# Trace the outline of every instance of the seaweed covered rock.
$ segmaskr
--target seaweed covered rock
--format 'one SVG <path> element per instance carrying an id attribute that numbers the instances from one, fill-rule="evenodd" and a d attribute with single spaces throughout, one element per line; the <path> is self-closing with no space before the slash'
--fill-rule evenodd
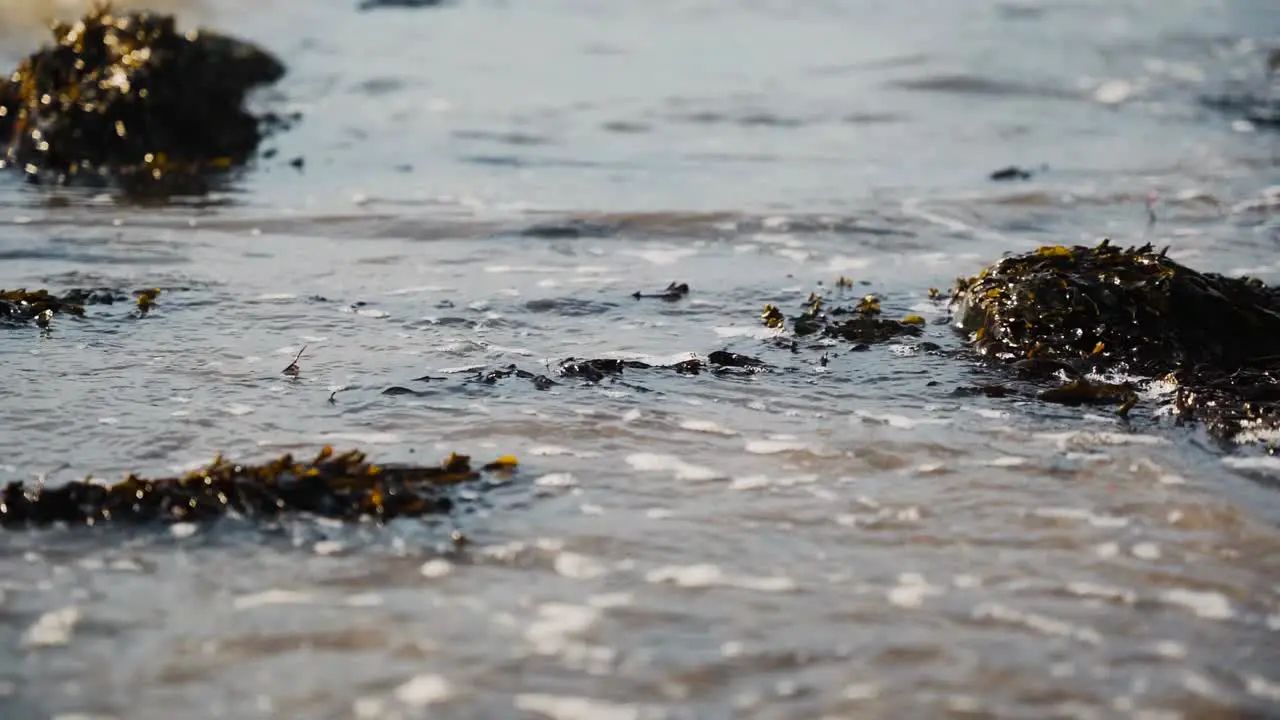
<path id="1" fill-rule="evenodd" d="M 1280 291 L 1255 279 L 1200 272 L 1173 261 L 1150 246 L 1122 248 L 1104 241 L 1095 247 L 1044 247 L 1029 253 L 1005 258 L 973 278 L 959 280 L 952 297 L 955 327 L 967 333 L 973 347 L 983 356 L 1034 375 L 1037 368 L 1070 378 L 1067 384 L 1040 394 L 1043 400 L 1073 404 L 1084 402 L 1119 403 L 1124 413 L 1138 400 L 1131 387 L 1084 380 L 1084 373 L 1118 371 L 1146 377 L 1162 377 L 1177 384 L 1172 410 L 1178 418 L 1201 420 L 1214 435 L 1236 438 L 1248 430 L 1275 426 L 1280 420 Z"/>
<path id="2" fill-rule="evenodd" d="M 196 183 L 200 176 L 244 162 L 255 150 L 263 135 L 262 123 L 244 108 L 245 95 L 255 87 L 276 82 L 284 73 L 284 65 L 269 53 L 248 43 L 209 31 L 178 32 L 174 16 L 147 12 L 116 13 L 106 4 L 97 6 L 75 24 L 57 24 L 52 28 L 53 42 L 25 59 L 0 87 L 0 161 L 22 169 L 34 182 L 50 179 L 60 183 L 117 181 L 127 187 Z"/>
<path id="3" fill-rule="evenodd" d="M 1103 369 L 1119 369 L 1149 376 L 1197 366 L 1224 369 L 1273 364 L 1280 353 L 1280 292 L 1254 279 L 1199 272 L 1178 263 L 1148 245 L 1124 249 L 1104 241 L 1096 247 L 1044 247 L 1030 253 L 1006 258 L 972 278 L 959 281 L 952 298 L 956 326 L 970 333 L 978 352 L 1004 362 L 1040 358 Z"/>
<path id="4" fill-rule="evenodd" d="M 53 488 L 10 483 L 0 491 L 0 525 L 10 529 L 63 523 L 71 524 L 200 522 L 232 514 L 255 519 L 273 519 L 288 513 L 306 513 L 343 520 L 371 517 L 381 520 L 446 513 L 453 508 L 448 486 L 480 479 L 482 474 L 508 471 L 517 465 L 514 457 L 505 457 L 475 470 L 467 456 L 453 454 L 437 467 L 378 465 L 368 462 L 364 454 L 355 450 L 339 453 L 327 446 L 309 461 L 298 461 L 288 454 L 262 465 L 236 464 L 219 457 L 207 466 L 179 478 L 148 479 L 131 475 L 119 483 L 107 485 L 85 479 Z"/>

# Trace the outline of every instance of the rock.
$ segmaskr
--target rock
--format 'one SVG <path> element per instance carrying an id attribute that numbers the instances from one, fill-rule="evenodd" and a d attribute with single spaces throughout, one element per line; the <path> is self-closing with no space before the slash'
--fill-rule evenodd
<path id="1" fill-rule="evenodd" d="M 974 277 L 959 281 L 952 298 L 955 326 L 969 333 L 975 348 L 985 356 L 1009 363 L 1035 357 L 1153 376 L 1200 366 L 1225 370 L 1275 362 L 1280 353 L 1280 291 L 1254 279 L 1199 272 L 1173 261 L 1150 246 L 1122 249 L 1105 241 L 1096 247 L 1043 247 L 1033 252 L 1004 259 Z"/>
<path id="2" fill-rule="evenodd" d="M 200 176 L 239 165 L 252 155 L 264 135 L 258 119 L 243 108 L 246 94 L 255 87 L 276 82 L 286 71 L 281 62 L 265 51 L 247 43 L 210 31 L 179 32 L 173 16 L 147 12 L 117 14 L 102 4 L 73 24 L 57 24 L 52 28 L 53 42 L 22 61 L 0 90 L 0 162 L 22 170 L 35 182 L 102 184 L 111 180 L 130 188 L 178 185 L 200 189 Z"/>
<path id="3" fill-rule="evenodd" d="M 1123 249 L 1104 241 L 1096 247 L 1047 247 L 999 261 L 973 278 L 959 280 L 952 297 L 953 322 L 979 354 L 1016 372 L 1026 370 L 1029 362 L 1039 363 L 1068 378 L 1067 384 L 1039 395 L 1045 401 L 1075 404 L 1082 402 L 1119 402 L 1124 415 L 1137 400 L 1131 388 L 1079 379 L 1086 372 L 1120 372 L 1147 378 L 1161 378 L 1177 385 L 1171 409 L 1177 419 L 1201 421 L 1212 435 L 1231 441 L 1263 437 L 1280 427 L 1280 291 L 1251 278 L 1200 272 L 1173 261 L 1150 246 Z"/>

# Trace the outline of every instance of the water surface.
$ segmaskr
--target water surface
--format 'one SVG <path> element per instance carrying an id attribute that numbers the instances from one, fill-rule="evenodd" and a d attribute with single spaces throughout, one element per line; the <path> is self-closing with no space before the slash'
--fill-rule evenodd
<path id="1" fill-rule="evenodd" d="M 1197 102 L 1200 96 L 1261 80 L 1261 58 L 1280 28 L 1271 2 L 467 2 L 432 10 L 357 12 L 352 3 L 183 4 L 191 16 L 258 40 L 282 54 L 290 76 L 259 101 L 303 112 L 296 129 L 269 142 L 276 151 L 208 198 L 162 207 L 0 180 L 0 286 L 165 288 L 156 311 L 137 319 L 128 306 L 93 308 L 87 321 L 3 331 L 0 346 L 0 478 L 179 473 L 218 454 L 255 461 L 281 453 L 359 446 L 381 461 L 432 462 L 450 452 L 518 456 L 522 470 L 507 485 L 475 489 L 463 513 L 431 521 L 343 527 L 303 518 L 264 528 L 233 520 L 211 528 L 14 532 L 0 538 L 0 701 L 7 717 L 1264 717 L 1280 712 L 1280 498 L 1276 462 L 1253 448 L 1219 449 L 1192 428 L 1173 428 L 1150 395 L 1127 424 L 1107 411 L 956 394 L 958 388 L 999 378 L 912 342 L 796 351 L 758 321 L 765 302 L 795 313 L 814 289 L 851 301 L 868 292 L 894 317 L 917 312 L 931 321 L 923 339 L 950 349 L 959 343 L 927 288 L 945 286 L 1004 254 L 1058 241 L 1170 244 L 1171 255 L 1207 271 L 1246 272 L 1280 282 L 1277 135 Z M 513 365 L 549 376 L 568 357 L 622 357 L 667 364 L 721 349 L 759 357 L 774 371 L 756 376 L 627 371 L 621 382 L 565 380 L 545 391 L 514 376 L 494 383 L 474 382 L 476 372 Z M 4 8 L 6 63 L 32 48 L 31 13 Z M 674 304 L 630 296 L 686 281 L 692 292 Z M 995 184 L 991 171 L 1017 164 L 1035 172 L 1031 181 Z M 279 373 L 303 347 L 296 381 Z M 842 274 L 856 285 L 839 297 L 831 287 Z M 470 543 L 455 550 L 450 535 L 461 531 Z"/>

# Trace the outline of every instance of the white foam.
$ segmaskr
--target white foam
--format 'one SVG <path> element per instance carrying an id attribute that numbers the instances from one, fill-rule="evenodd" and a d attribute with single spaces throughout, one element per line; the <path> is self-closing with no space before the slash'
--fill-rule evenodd
<path id="1" fill-rule="evenodd" d="M 198 532 L 199 526 L 193 523 L 187 522 L 180 522 L 172 525 L 169 529 L 171 534 L 176 538 L 182 539 L 190 537 Z"/>
<path id="2" fill-rule="evenodd" d="M 424 707 L 442 702 L 453 697 L 454 691 L 451 684 L 444 678 L 438 675 L 424 674 L 415 677 L 397 687 L 394 691 L 395 698 L 402 703 L 411 707 Z"/>
<path id="3" fill-rule="evenodd" d="M 74 630 L 82 618 L 82 612 L 76 607 L 71 606 L 43 613 L 23 634 L 20 643 L 22 647 L 27 648 L 65 646 L 69 643 Z"/>
<path id="4" fill-rule="evenodd" d="M 385 292 L 385 295 L 394 296 L 441 292 L 449 291 L 454 289 L 441 286 L 427 285 L 422 286 L 414 286 L 390 290 Z"/>
<path id="5" fill-rule="evenodd" d="M 1280 682 L 1274 681 L 1252 673 L 1245 673 L 1242 678 L 1245 680 L 1247 692 L 1258 697 L 1274 702 L 1280 702 Z"/>
<path id="6" fill-rule="evenodd" d="M 1028 463 L 1027 458 L 1012 456 L 1000 456 L 983 462 L 982 464 L 992 467 L 1016 467 L 1024 465 Z"/>
<path id="7" fill-rule="evenodd" d="M 692 481 L 712 480 L 723 475 L 710 468 L 694 465 L 681 460 L 675 456 L 651 453 L 637 453 L 627 456 L 626 462 L 635 469 L 643 472 L 671 472 L 676 479 Z"/>
<path id="8" fill-rule="evenodd" d="M 886 596 L 890 603 L 899 607 L 908 608 L 917 608 L 922 606 L 926 597 L 940 595 L 944 592 L 940 587 L 932 585 L 921 575 L 914 573 L 904 573 L 898 576 L 899 584 L 887 591 Z"/>
<path id="9" fill-rule="evenodd" d="M 877 685 L 873 683 L 857 683 L 846 686 L 842 694 L 845 699 L 852 701 L 862 701 L 876 698 L 879 694 L 879 689 Z"/>
<path id="10" fill-rule="evenodd" d="M 578 484 L 576 477 L 570 473 L 549 473 L 536 479 L 534 485 L 541 487 L 572 487 Z"/>
<path id="11" fill-rule="evenodd" d="M 419 571 L 422 576 L 429 579 L 435 579 L 447 576 L 452 573 L 454 566 L 451 562 L 442 558 L 435 558 L 425 562 L 420 566 Z"/>
<path id="12" fill-rule="evenodd" d="M 784 257 L 798 263 L 803 263 L 812 257 L 812 253 L 805 250 L 782 247 L 774 249 L 774 253 L 779 256 Z"/>
<path id="13" fill-rule="evenodd" d="M 743 491 L 760 489 L 768 487 L 791 487 L 811 484 L 817 481 L 819 476 L 815 474 L 802 474 L 777 478 L 772 478 L 763 475 L 745 476 L 734 479 L 730 485 L 731 489 Z"/>
<path id="14" fill-rule="evenodd" d="M 561 576 L 578 579 L 589 579 L 603 576 L 607 571 L 604 565 L 595 559 L 577 553 L 562 551 L 554 559 L 554 570 Z"/>
<path id="15" fill-rule="evenodd" d="M 523 266 L 515 265 L 491 265 L 484 268 L 485 273 L 501 274 L 520 273 L 543 273 L 556 274 L 562 272 L 562 268 L 550 266 L 541 266 L 527 265 Z"/>
<path id="16" fill-rule="evenodd" d="M 1066 584 L 1067 591 L 1079 596 L 1111 600 L 1129 604 L 1136 602 L 1137 596 L 1133 591 L 1124 588 L 1079 581 Z"/>
<path id="17" fill-rule="evenodd" d="M 1060 450 L 1075 449 L 1085 449 L 1102 446 L 1142 445 L 1149 446 L 1168 444 L 1168 440 L 1157 436 L 1134 433 L 1122 433 L 1099 431 L 1069 431 L 1060 433 L 1038 433 L 1033 435 L 1034 438 L 1053 441 Z"/>
<path id="18" fill-rule="evenodd" d="M 778 334 L 778 330 L 768 328 L 764 326 L 721 326 L 712 328 L 717 336 L 723 338 L 729 338 L 742 337 L 756 339 L 767 339 Z"/>
<path id="19" fill-rule="evenodd" d="M 612 593 L 605 593 L 589 596 L 586 603 L 593 608 L 607 609 L 631 605 L 633 601 L 633 595 L 629 592 L 614 592 Z"/>
<path id="20" fill-rule="evenodd" d="M 730 436 L 739 434 L 737 432 L 713 421 L 689 418 L 681 421 L 679 426 L 683 429 L 697 432 Z"/>
<path id="21" fill-rule="evenodd" d="M 342 551 L 345 547 L 343 542 L 335 540 L 323 540 L 316 542 L 313 546 L 313 552 L 318 555 L 325 556 L 329 556 L 334 555 Z"/>
<path id="22" fill-rule="evenodd" d="M 1249 470 L 1280 471 L 1280 458 L 1273 456 L 1264 456 L 1242 457 L 1229 456 L 1222 458 L 1222 462 L 1229 467 L 1236 469 Z"/>
<path id="23" fill-rule="evenodd" d="M 639 720 L 641 716 L 640 708 L 636 706 L 610 703 L 583 697 L 528 693 L 517 695 L 514 702 L 516 709 L 526 713 L 532 713 L 556 720 Z"/>
<path id="24" fill-rule="evenodd" d="M 1031 514 L 1044 518 L 1077 520 L 1084 521 L 1095 527 L 1112 528 L 1126 527 L 1129 523 L 1129 519 L 1124 517 L 1099 515 L 1087 510 L 1079 508 L 1058 507 L 1036 508 Z"/>
<path id="25" fill-rule="evenodd" d="M 535 652 L 541 655 L 557 655 L 573 644 L 573 638 L 591 629 L 601 617 L 601 610 L 595 607 L 574 605 L 559 603 L 544 603 L 537 608 L 538 618 L 527 627 L 524 634 L 533 647 Z"/>
<path id="26" fill-rule="evenodd" d="M 836 273 L 860 270 L 870 267 L 873 263 L 872 259 L 863 257 L 839 256 L 833 256 L 829 261 L 827 265 L 827 271 Z"/>
<path id="27" fill-rule="evenodd" d="M 1174 659 L 1185 659 L 1188 655 L 1188 651 L 1185 645 L 1175 641 L 1169 640 L 1164 640 L 1155 643 L 1152 649 L 1158 655 L 1165 658 Z"/>
<path id="28" fill-rule="evenodd" d="M 1158 560 L 1161 556 L 1161 550 L 1157 544 L 1150 542 L 1143 542 L 1135 544 L 1131 549 L 1131 553 L 1136 557 L 1145 560 Z"/>
<path id="29" fill-rule="evenodd" d="M 675 264 L 681 260 L 698 254 L 697 250 L 689 248 L 648 248 L 641 250 L 628 250 L 621 253 L 627 255 L 643 259 L 655 265 L 664 266 Z"/>
<path id="30" fill-rule="evenodd" d="M 316 601 L 315 596 L 309 593 L 279 589 L 272 589 L 258 593 L 239 596 L 233 602 L 233 607 L 237 610 L 244 610 L 273 605 L 292 605 L 311 604 Z"/>
<path id="31" fill-rule="evenodd" d="M 1112 79 L 1104 82 L 1095 89 L 1093 95 L 1096 102 L 1106 105 L 1118 105 L 1128 100 L 1135 92 L 1134 86 L 1127 81 L 1120 79 Z"/>
<path id="32" fill-rule="evenodd" d="M 528 448 L 528 454 L 535 456 L 570 456 L 575 455 L 574 451 L 565 447 L 553 445 L 543 445 Z"/>
<path id="33" fill-rule="evenodd" d="M 730 489 L 741 491 L 757 490 L 769 487 L 772 483 L 769 477 L 762 475 L 753 475 L 734 478 L 730 484 Z"/>
<path id="34" fill-rule="evenodd" d="M 644 576 L 647 582 L 658 584 L 667 583 L 686 588 L 728 587 L 765 592 L 790 592 L 796 590 L 798 586 L 793 579 L 783 576 L 731 576 L 726 574 L 717 566 L 709 564 L 697 564 L 685 566 L 664 566 L 652 569 Z"/>
<path id="35" fill-rule="evenodd" d="M 1181 606 L 1191 610 L 1197 616 L 1208 619 L 1228 619 L 1234 616 L 1235 612 L 1228 598 L 1220 593 L 1211 591 L 1196 591 L 1184 589 L 1172 589 L 1163 591 L 1160 595 L 1161 599 L 1169 603 Z"/>
<path id="36" fill-rule="evenodd" d="M 1024 627 L 1043 634 L 1071 638 L 1090 645 L 1098 645 L 1102 643 L 1102 637 L 1096 630 L 1040 614 L 1022 611 L 997 603 L 982 603 L 973 610 L 973 617 L 977 619 L 988 619 Z"/>
<path id="37" fill-rule="evenodd" d="M 747 441 L 744 447 L 745 451 L 752 454 L 774 454 L 807 450 L 812 450 L 810 443 L 797 439 L 777 437 L 768 439 Z"/>
<path id="38" fill-rule="evenodd" d="M 359 445 L 384 445 L 397 444 L 402 440 L 399 434 L 387 432 L 372 432 L 368 433 L 346 432 L 344 433 L 323 433 L 312 438 L 261 439 L 257 443 L 258 447 L 289 446 L 294 446 L 305 443 L 316 442 L 332 445 L 344 442 L 348 442 Z"/>

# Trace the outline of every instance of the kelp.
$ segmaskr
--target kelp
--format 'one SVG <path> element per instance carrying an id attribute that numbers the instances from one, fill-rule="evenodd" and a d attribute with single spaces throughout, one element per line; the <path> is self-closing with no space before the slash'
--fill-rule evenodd
<path id="1" fill-rule="evenodd" d="M 1036 358 L 1060 361 L 1079 367 L 1120 370 L 1145 375 L 1158 375 L 1198 366 L 1230 369 L 1274 362 L 1280 354 L 1280 292 L 1253 278 L 1233 278 L 1213 273 L 1202 273 L 1175 262 L 1149 245 L 1124 249 L 1104 241 L 1095 247 L 1044 247 L 1030 253 L 1006 258 L 973 278 L 959 280 L 952 299 L 956 325 L 968 333 L 980 354 L 1007 362 Z"/>
<path id="2" fill-rule="evenodd" d="M 881 299 L 874 295 L 865 295 L 853 306 L 832 306 L 822 295 L 811 293 L 800 313 L 790 318 L 790 331 L 797 337 L 818 336 L 848 341 L 860 345 L 882 343 L 903 337 L 917 337 L 923 334 L 924 319 L 918 315 L 907 315 L 901 321 L 882 317 Z M 788 319 L 775 304 L 766 304 L 760 318 L 767 327 L 786 330 Z M 837 287 L 844 288 L 852 285 L 841 282 Z"/>
<path id="3" fill-rule="evenodd" d="M 0 526 L 10 529 L 57 524 L 83 525 L 206 522 L 233 515 L 255 520 L 272 520 L 288 514 L 308 514 L 346 521 L 370 518 L 381 521 L 447 513 L 455 506 L 448 490 L 453 486 L 478 480 L 488 474 L 509 473 L 517 464 L 515 457 L 506 456 L 475 470 L 468 456 L 452 454 L 438 466 L 374 465 L 358 449 L 339 453 L 327 445 L 312 460 L 296 460 L 290 453 L 261 465 L 241 464 L 217 457 L 211 464 L 180 477 L 152 479 L 131 475 L 112 485 L 86 479 L 55 487 L 10 482 L 0 493 Z"/>
<path id="4" fill-rule="evenodd" d="M 87 305 L 110 305 L 133 298 L 140 314 L 145 314 L 156 305 L 161 289 L 153 288 L 136 290 L 129 294 L 110 288 L 81 288 L 68 290 L 61 295 L 56 295 L 46 289 L 30 290 L 22 288 L 13 290 L 0 289 L 0 324 L 23 325 L 33 322 L 42 327 L 48 327 L 57 315 L 85 317 Z"/>
<path id="5" fill-rule="evenodd" d="M 0 290 L 0 323 L 21 324 L 37 322 L 43 326 L 48 325 L 53 316 L 59 314 L 78 316 L 83 316 L 85 311 L 82 302 L 77 302 L 76 298 L 55 296 L 45 289 L 29 290 L 24 289 L 10 290 Z"/>
<path id="6" fill-rule="evenodd" d="M 530 382 L 538 390 L 546 390 L 563 385 L 567 381 L 577 381 L 581 384 L 594 385 L 603 383 L 618 384 L 641 391 L 648 391 L 640 386 L 627 384 L 623 379 L 628 373 L 649 372 L 670 372 L 684 376 L 695 376 L 705 373 L 720 377 L 749 376 L 773 371 L 772 367 L 757 358 L 724 350 L 710 352 L 706 357 L 695 357 L 669 364 L 656 364 L 635 360 L 612 358 L 566 358 L 553 366 L 548 365 L 545 373 L 537 373 L 512 364 L 496 368 L 478 368 L 463 381 L 470 384 L 493 385 L 513 378 Z M 435 394 L 430 390 L 419 390 L 401 385 L 385 388 L 380 394 L 394 396 L 424 396 Z M 439 383 L 448 378 L 428 376 L 415 377 L 414 382 Z"/>
<path id="7" fill-rule="evenodd" d="M 51 28 L 53 42 L 23 60 L 0 88 L 0 162 L 22 170 L 34 182 L 102 184 L 113 180 L 127 188 L 168 187 L 199 188 L 203 176 L 241 164 L 253 153 L 264 135 L 263 121 L 243 108 L 246 95 L 252 88 L 276 82 L 285 72 L 283 64 L 268 52 L 245 42 L 208 30 L 178 31 L 174 16 L 149 12 L 115 13 L 109 4 L 99 4 L 74 24 L 58 23 Z"/>
<path id="8" fill-rule="evenodd" d="M 672 282 L 662 291 L 658 293 L 644 293 L 640 290 L 633 293 L 632 297 L 636 299 L 646 299 L 644 298 L 659 299 L 671 302 L 682 299 L 688 295 L 690 291 L 690 287 L 687 283 L 679 282 Z"/>
<path id="9" fill-rule="evenodd" d="M 1066 383 L 1040 393 L 1041 400 L 1066 404 L 1114 403 L 1124 415 L 1138 400 L 1134 386 L 1095 381 L 1085 375 L 1115 373 L 1166 381 L 1174 387 L 1173 415 L 1183 420 L 1198 420 L 1218 437 L 1231 438 L 1250 428 L 1275 427 L 1280 419 L 1280 291 L 1252 278 L 1201 272 L 1174 261 L 1150 245 L 1122 248 L 1105 240 L 1096 246 L 1051 246 L 1003 259 L 974 277 L 959 279 L 951 298 L 954 326 L 967 335 L 971 348 L 986 359 L 1011 367 L 1020 377 L 1038 380 L 1057 378 Z"/>

